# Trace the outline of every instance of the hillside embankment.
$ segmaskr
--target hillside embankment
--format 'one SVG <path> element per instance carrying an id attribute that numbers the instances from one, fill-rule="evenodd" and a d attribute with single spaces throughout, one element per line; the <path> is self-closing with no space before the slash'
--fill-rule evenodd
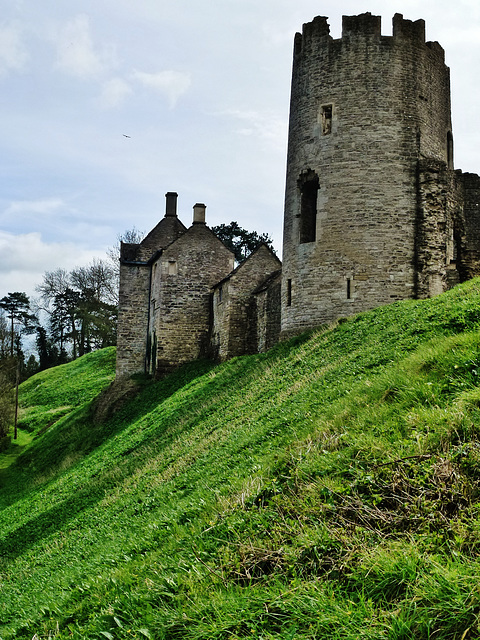
<path id="1" fill-rule="evenodd" d="M 115 349 L 107 349 L 34 376 L 20 387 L 22 452 L 0 459 L 0 639 L 52 638 L 234 640 L 241 639 L 405 639 L 466 640 L 479 637 L 480 591 L 480 281 L 474 280 L 432 300 L 399 302 L 319 329 L 279 345 L 266 354 L 237 358 L 219 366 L 198 361 L 159 381 L 137 378 L 123 389 L 112 389 Z"/>

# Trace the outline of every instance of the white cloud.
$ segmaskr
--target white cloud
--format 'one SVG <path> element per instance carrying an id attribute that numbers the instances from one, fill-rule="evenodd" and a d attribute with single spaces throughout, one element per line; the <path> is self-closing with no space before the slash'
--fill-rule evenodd
<path id="1" fill-rule="evenodd" d="M 59 198 L 52 197 L 50 198 L 35 200 L 21 200 L 12 202 L 5 210 L 5 215 L 15 215 L 25 213 L 48 214 L 52 213 L 66 206 L 65 202 Z"/>
<path id="2" fill-rule="evenodd" d="M 12 70 L 21 70 L 25 65 L 29 57 L 27 50 L 22 41 L 20 30 L 16 25 L 2 25 L 0 28 L 0 75 L 3 75 Z"/>
<path id="3" fill-rule="evenodd" d="M 98 100 L 98 102 L 101 108 L 108 109 L 117 107 L 123 103 L 126 97 L 132 93 L 132 88 L 123 78 L 113 78 L 104 84 L 101 94 Z"/>
<path id="4" fill-rule="evenodd" d="M 175 106 L 179 98 L 187 92 L 191 85 L 191 76 L 187 73 L 171 70 L 167 70 L 155 73 L 151 73 L 135 71 L 131 77 L 145 86 L 153 89 L 165 95 L 169 102 L 171 109 Z"/>
<path id="5" fill-rule="evenodd" d="M 76 266 L 86 265 L 97 255 L 92 251 L 83 249 L 76 244 L 64 242 L 48 243 L 43 241 L 40 233 L 36 232 L 16 235 L 11 233 L 0 231 L 0 297 L 11 291 L 24 291 L 29 295 L 35 295 L 35 286 L 41 282 L 44 273 L 59 268 L 71 269 Z"/>
<path id="6" fill-rule="evenodd" d="M 254 136 L 265 140 L 274 148 L 284 151 L 285 149 L 287 134 L 287 121 L 276 114 L 272 112 L 264 112 L 252 110 L 230 109 L 222 112 L 220 115 L 224 115 L 241 122 L 243 126 L 236 129 L 237 134 L 245 136 Z"/>
<path id="7" fill-rule="evenodd" d="M 100 51 L 96 50 L 92 38 L 88 16 L 81 14 L 65 24 L 57 36 L 57 67 L 68 74 L 82 78 L 97 77 L 114 66 L 114 55 L 112 50 L 105 47 Z"/>

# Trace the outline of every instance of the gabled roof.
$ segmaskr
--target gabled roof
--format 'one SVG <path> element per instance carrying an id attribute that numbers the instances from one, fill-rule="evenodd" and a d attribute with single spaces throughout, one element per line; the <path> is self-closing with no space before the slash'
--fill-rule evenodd
<path id="1" fill-rule="evenodd" d="M 228 280 L 236 274 L 250 261 L 255 258 L 256 254 L 263 248 L 265 248 L 270 252 L 272 256 L 277 262 L 281 269 L 282 264 L 281 262 L 272 249 L 267 243 L 261 242 L 251 254 L 242 262 L 229 274 L 215 285 L 214 284 L 213 290 Z"/>
<path id="2" fill-rule="evenodd" d="M 177 239 L 186 232 L 187 229 L 177 216 L 165 216 L 147 235 L 141 242 L 140 245 L 145 248 L 156 250 L 162 249 Z"/>

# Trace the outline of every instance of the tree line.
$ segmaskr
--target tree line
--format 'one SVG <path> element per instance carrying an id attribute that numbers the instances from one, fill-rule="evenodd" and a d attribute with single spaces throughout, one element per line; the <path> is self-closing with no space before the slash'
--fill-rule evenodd
<path id="1" fill-rule="evenodd" d="M 94 350 L 116 344 L 116 329 L 118 298 L 118 267 L 105 260 L 94 260 L 90 265 L 75 268 L 70 271 L 59 269 L 45 273 L 41 282 L 36 288 L 39 297 L 32 301 L 25 292 L 10 292 L 0 299 L 0 440 L 6 436 L 12 423 L 14 410 L 13 391 L 17 383 L 44 369 L 65 363 Z"/>

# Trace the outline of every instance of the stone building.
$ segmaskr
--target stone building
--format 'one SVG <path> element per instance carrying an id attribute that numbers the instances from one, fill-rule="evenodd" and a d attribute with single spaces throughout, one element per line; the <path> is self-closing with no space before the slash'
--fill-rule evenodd
<path id="1" fill-rule="evenodd" d="M 261 244 L 250 256 L 225 278 L 216 284 L 213 291 L 213 327 L 211 340 L 214 357 L 222 361 L 235 356 L 266 350 L 278 341 L 280 324 L 280 284 L 281 262 L 266 244 Z"/>
<path id="2" fill-rule="evenodd" d="M 277 341 L 280 329 L 280 261 L 266 245 L 262 245 L 234 270 L 234 255 L 207 226 L 205 220 L 205 204 L 195 204 L 192 225 L 187 229 L 177 217 L 177 194 L 169 191 L 166 195 L 166 212 L 164 217 L 140 244 L 121 243 L 117 363 L 117 377 L 141 373 L 163 376 L 183 363 L 202 357 L 221 359 L 262 350 Z"/>
<path id="3" fill-rule="evenodd" d="M 405 20 L 399 13 L 393 17 L 393 36 L 381 36 L 381 18 L 368 13 L 356 16 L 343 16 L 342 38 L 332 39 L 326 17 L 317 17 L 295 36 L 291 99 L 284 222 L 282 293 L 282 336 L 404 298 L 422 298 L 438 294 L 454 284 L 479 273 L 480 223 L 477 206 L 480 201 L 480 177 L 453 171 L 453 139 L 451 122 L 449 68 L 445 65 L 443 48 L 436 42 L 425 42 L 425 22 Z"/>
<path id="4" fill-rule="evenodd" d="M 343 17 L 342 38 L 332 39 L 326 17 L 316 17 L 295 36 L 294 45 L 284 219 L 283 264 L 263 245 L 242 264 L 233 270 L 233 256 L 205 225 L 205 205 L 194 205 L 194 224 L 188 229 L 176 218 L 176 194 L 168 193 L 166 216 L 139 245 L 122 245 L 117 370 L 118 375 L 146 372 L 164 374 L 179 364 L 204 355 L 221 360 L 270 348 L 277 340 L 327 322 L 397 300 L 434 296 L 459 282 L 480 274 L 480 176 L 454 169 L 449 68 L 445 65 L 444 52 L 438 42 L 425 42 L 425 21 L 411 22 L 398 13 L 393 17 L 393 36 L 381 35 L 381 18 L 368 13 Z"/>

